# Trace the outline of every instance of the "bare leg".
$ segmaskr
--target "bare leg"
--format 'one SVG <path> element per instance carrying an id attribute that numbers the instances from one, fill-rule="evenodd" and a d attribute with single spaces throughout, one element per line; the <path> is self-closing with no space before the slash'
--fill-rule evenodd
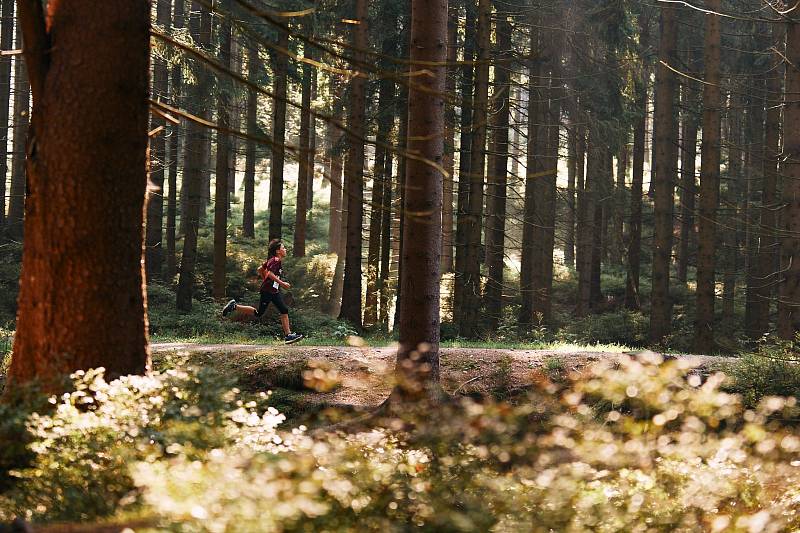
<path id="1" fill-rule="evenodd" d="M 255 318 L 256 309 L 254 307 L 238 304 L 232 318 L 235 321 L 239 321 L 241 322 L 253 319 Z"/>
<path id="2" fill-rule="evenodd" d="M 280 317 L 281 322 L 284 332 L 287 336 L 291 333 L 288 314 L 281 314 Z"/>

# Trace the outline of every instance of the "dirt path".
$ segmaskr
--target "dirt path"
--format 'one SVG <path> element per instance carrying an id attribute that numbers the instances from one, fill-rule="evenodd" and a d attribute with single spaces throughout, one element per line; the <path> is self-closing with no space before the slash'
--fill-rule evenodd
<path id="1" fill-rule="evenodd" d="M 244 386 L 253 390 L 267 389 L 277 386 L 302 388 L 301 372 L 311 364 L 329 369 L 340 385 L 331 392 L 306 391 L 308 401 L 361 408 L 371 408 L 380 404 L 388 395 L 392 387 L 396 347 L 348 347 L 336 346 L 217 344 L 157 343 L 150 346 L 157 357 L 175 354 L 189 357 L 193 364 L 214 364 L 224 371 L 237 373 Z M 441 378 L 444 388 L 451 392 L 503 395 L 529 385 L 537 372 L 551 378 L 568 375 L 600 360 L 615 360 L 626 353 L 614 352 L 558 349 L 554 350 L 526 350 L 470 348 L 443 348 L 440 352 Z M 702 367 L 710 367 L 724 358 L 686 355 L 680 357 L 694 360 Z"/>

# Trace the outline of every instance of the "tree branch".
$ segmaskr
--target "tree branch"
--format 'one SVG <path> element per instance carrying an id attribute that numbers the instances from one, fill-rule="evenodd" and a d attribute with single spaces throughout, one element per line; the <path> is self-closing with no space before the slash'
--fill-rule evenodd
<path id="1" fill-rule="evenodd" d="M 18 14 L 23 35 L 23 52 L 28 72 L 34 104 L 39 101 L 43 93 L 44 81 L 49 62 L 50 39 L 46 27 L 45 17 L 41 0 L 17 0 Z"/>

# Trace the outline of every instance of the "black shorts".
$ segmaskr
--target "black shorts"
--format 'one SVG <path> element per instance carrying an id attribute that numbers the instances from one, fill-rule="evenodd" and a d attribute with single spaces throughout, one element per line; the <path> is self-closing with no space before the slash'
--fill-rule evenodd
<path id="1" fill-rule="evenodd" d="M 259 317 L 263 315 L 270 303 L 273 303 L 281 315 L 288 314 L 288 308 L 284 302 L 280 293 L 278 292 L 273 293 L 264 291 L 260 293 L 260 301 L 259 306 L 255 314 L 255 316 Z"/>

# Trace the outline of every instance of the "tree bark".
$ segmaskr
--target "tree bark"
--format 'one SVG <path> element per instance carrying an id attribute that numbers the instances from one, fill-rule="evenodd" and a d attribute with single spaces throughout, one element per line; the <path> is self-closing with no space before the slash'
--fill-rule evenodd
<path id="1" fill-rule="evenodd" d="M 410 56 L 413 70 L 415 63 L 429 62 L 438 66 L 424 66 L 432 75 L 413 78 L 424 92 L 414 87 L 409 92 L 408 149 L 426 160 L 411 159 L 406 164 L 406 195 L 405 240 L 402 244 L 402 262 L 408 264 L 413 261 L 414 268 L 405 268 L 400 280 L 403 290 L 400 312 L 400 332 L 396 371 L 398 381 L 397 396 L 404 400 L 438 397 L 439 363 L 439 293 L 441 238 L 442 172 L 428 162 L 442 163 L 444 139 L 444 92 L 446 71 L 443 65 L 446 56 L 447 0 L 413 0 Z"/>
<path id="2" fill-rule="evenodd" d="M 661 7 L 661 31 L 655 93 L 655 121 L 654 125 L 656 145 L 655 174 L 653 188 L 654 210 L 654 228 L 650 328 L 650 340 L 654 343 L 661 342 L 671 329 L 671 303 L 669 291 L 670 265 L 672 253 L 672 239 L 673 197 L 677 159 L 676 122 L 674 114 L 676 86 L 675 74 L 666 65 L 677 65 L 675 56 L 678 32 L 676 10 L 671 7 Z"/>
<path id="3" fill-rule="evenodd" d="M 705 75 L 706 83 L 703 90 L 703 130 L 701 150 L 699 225 L 698 244 L 695 339 L 695 350 L 699 353 L 711 353 L 714 347 L 715 263 L 716 218 L 719 200 L 720 174 L 721 95 L 719 86 L 720 74 L 721 21 L 718 15 L 706 15 L 706 21 L 704 51 Z M 708 8 L 719 12 L 721 0 L 710 0 L 706 3 Z"/>
<path id="4" fill-rule="evenodd" d="M 40 2 L 20 1 L 19 14 L 26 42 L 25 55 L 31 76 L 34 110 L 28 146 L 27 175 L 29 180 L 17 327 L 8 379 L 12 386 L 37 380 L 46 392 L 56 392 L 64 375 L 83 368 L 105 367 L 107 377 L 146 372 L 150 363 L 147 339 L 146 298 L 143 281 L 143 219 L 146 182 L 148 117 L 149 5 L 145 2 L 110 0 L 99 2 L 80 1 L 51 3 L 46 25 Z M 86 94 L 102 94 L 103 98 L 86 98 Z"/>
<path id="5" fill-rule="evenodd" d="M 207 151 L 209 147 L 205 137 L 207 133 L 204 127 L 195 122 L 189 122 L 187 129 L 184 177 L 186 184 L 185 189 L 187 197 L 186 212 L 181 215 L 185 223 L 184 240 L 176 298 L 176 306 L 179 311 L 188 312 L 192 307 L 192 298 L 195 275 L 195 268 L 200 217 L 203 201 L 203 169 L 208 157 Z M 190 34 L 199 47 L 204 49 L 210 46 L 211 32 L 210 13 L 204 5 L 192 0 L 189 22 Z M 196 64 L 195 77 L 197 82 L 187 91 L 189 107 L 198 117 L 208 120 L 209 112 L 203 104 L 204 97 L 208 94 L 210 81 L 209 74 L 203 65 Z"/>
<path id="6" fill-rule="evenodd" d="M 228 219 L 231 146 L 230 137 L 227 132 L 217 131 L 216 171 L 214 211 L 213 294 L 215 298 L 224 298 L 226 293 L 227 237 L 227 225 Z M 232 36 L 231 24 L 229 18 L 223 17 L 219 28 L 220 42 L 219 61 L 223 65 L 231 69 Z M 221 79 L 218 83 L 218 93 L 217 123 L 223 128 L 228 128 L 230 124 L 230 96 L 228 92 L 231 88 L 227 86 L 220 87 Z M 221 0 L 224 10 L 230 10 L 230 0 Z"/>
<path id="7" fill-rule="evenodd" d="M 459 332 L 462 337 L 474 337 L 477 330 L 482 288 L 480 267 L 481 257 L 481 234 L 484 195 L 485 161 L 487 130 L 486 126 L 487 116 L 491 27 L 491 0 L 478 0 L 477 62 L 475 70 L 475 90 L 473 102 L 473 114 L 470 159 L 469 200 L 467 207 L 466 228 L 465 234 L 466 242 L 464 269 L 465 282 L 463 303 L 464 309 L 459 322 Z"/>
<path id="8" fill-rule="evenodd" d="M 363 77 L 354 77 L 351 81 L 350 107 L 348 121 L 348 127 L 351 133 L 347 134 L 348 148 L 345 176 L 345 195 L 348 196 L 346 253 L 342 302 L 340 318 L 347 320 L 359 331 L 362 326 L 362 234 L 363 212 L 363 188 L 365 151 L 364 147 L 366 82 Z M 359 69 L 364 64 L 367 45 L 367 0 L 356 0 L 354 18 L 358 22 L 353 33 L 353 67 Z"/>
<path id="9" fill-rule="evenodd" d="M 493 96 L 494 108 L 491 115 L 492 127 L 492 148 L 490 152 L 487 177 L 487 208 L 485 241 L 487 270 L 488 275 L 485 292 L 485 301 L 487 328 L 491 331 L 496 331 L 501 319 L 503 306 L 502 297 L 504 278 L 505 221 L 506 217 L 508 146 L 509 133 L 510 72 L 502 66 L 495 71 Z M 508 58 L 512 48 L 511 39 L 512 28 L 507 15 L 502 12 L 502 6 L 498 5 L 498 16 L 496 25 L 497 47 L 496 59 L 503 60 Z"/>
<path id="10" fill-rule="evenodd" d="M 326 138 L 327 160 L 325 172 L 330 184 L 330 190 L 329 203 L 330 207 L 329 220 L 329 239 L 328 246 L 329 252 L 342 256 L 344 251 L 341 236 L 341 228 L 343 223 L 342 210 L 343 169 L 340 151 L 341 147 L 342 131 L 334 125 L 329 122 L 326 126 Z M 341 121 L 342 117 L 341 108 L 335 107 L 334 116 L 335 121 Z"/>
<path id="11" fill-rule="evenodd" d="M 391 254 L 392 250 L 391 241 L 392 207 L 392 194 L 393 182 L 392 178 L 393 166 L 393 159 L 391 151 L 386 153 L 384 172 L 385 180 L 382 208 L 381 241 L 380 275 L 378 284 L 380 296 L 379 309 L 379 320 L 382 331 L 388 331 L 389 315 L 389 282 L 391 266 Z"/>
<path id="12" fill-rule="evenodd" d="M 282 235 L 282 216 L 285 156 L 287 100 L 288 86 L 288 56 L 289 36 L 287 31 L 279 28 L 277 45 L 278 49 L 274 54 L 274 92 L 272 133 L 274 141 L 271 162 L 269 206 L 269 239 L 280 239 Z"/>

